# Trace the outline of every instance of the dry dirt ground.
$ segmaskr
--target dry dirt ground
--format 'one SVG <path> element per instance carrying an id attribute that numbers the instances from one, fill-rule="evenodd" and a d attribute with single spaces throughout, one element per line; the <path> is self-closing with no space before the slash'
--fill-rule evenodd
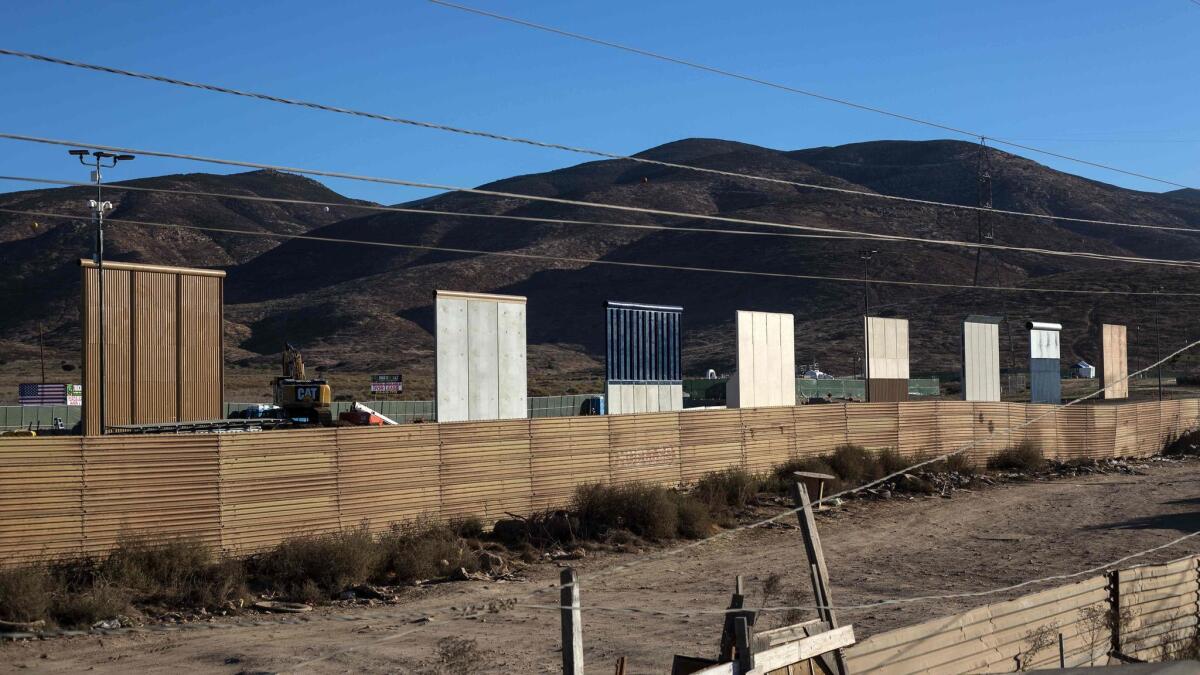
<path id="1" fill-rule="evenodd" d="M 837 604 L 852 604 L 887 598 L 987 589 L 1033 578 L 1081 570 L 1200 529 L 1200 460 L 1146 463 L 1143 475 L 1096 475 L 1043 482 L 1016 483 L 944 497 L 853 502 L 818 517 Z M 558 616 L 552 609 L 510 608 L 479 618 L 458 618 L 442 610 L 427 624 L 411 623 L 414 612 L 522 596 L 554 585 L 560 570 L 553 562 L 530 567 L 526 581 L 478 581 L 432 585 L 410 591 L 401 606 L 324 609 L 301 618 L 249 616 L 217 620 L 228 627 L 163 633 L 75 637 L 0 645 L 0 671 L 21 672 L 179 673 L 336 672 L 450 673 L 455 672 L 559 673 Z M 792 528 L 749 530 L 669 556 L 605 553 L 577 561 L 584 605 L 675 610 L 716 609 L 726 605 L 735 574 L 746 575 L 752 605 L 762 604 L 763 583 L 772 573 L 784 576 L 781 597 L 808 587 L 799 533 Z M 583 618 L 588 670 L 609 673 L 618 656 L 626 655 L 633 673 L 667 672 L 672 653 L 711 655 L 717 646 L 720 616 L 660 616 L 589 610 Z M 853 622 L 860 637 L 1034 590 L 1042 586 L 985 598 L 929 602 L 840 613 L 842 622 Z M 1143 562 L 1163 561 L 1200 550 L 1199 539 L 1142 558 Z M 552 604 L 558 593 L 548 590 L 530 601 Z M 614 567 L 645 561 L 618 574 Z M 445 638 L 475 640 L 452 646 Z"/>

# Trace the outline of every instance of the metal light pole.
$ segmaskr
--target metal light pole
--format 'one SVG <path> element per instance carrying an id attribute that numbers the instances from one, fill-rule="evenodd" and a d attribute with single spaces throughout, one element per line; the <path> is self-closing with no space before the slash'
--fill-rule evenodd
<path id="1" fill-rule="evenodd" d="M 98 283 L 98 384 L 99 434 L 104 435 L 106 427 L 106 369 L 104 271 L 103 266 L 104 244 L 104 215 L 106 210 L 111 210 L 113 204 L 102 201 L 102 169 L 113 168 L 121 161 L 130 161 L 136 158 L 132 155 L 96 151 L 90 152 L 82 149 L 71 149 L 69 154 L 78 158 L 81 164 L 92 168 L 91 177 L 96 187 L 96 199 L 89 202 L 96 227 L 95 245 L 93 259 L 97 265 Z"/>

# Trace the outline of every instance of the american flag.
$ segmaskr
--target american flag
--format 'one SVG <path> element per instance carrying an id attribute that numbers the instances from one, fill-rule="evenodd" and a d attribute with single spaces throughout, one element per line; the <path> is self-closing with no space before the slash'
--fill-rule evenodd
<path id="1" fill-rule="evenodd" d="M 18 396 L 20 405 L 67 405 L 67 384 L 53 384 L 21 383 L 18 388 Z"/>

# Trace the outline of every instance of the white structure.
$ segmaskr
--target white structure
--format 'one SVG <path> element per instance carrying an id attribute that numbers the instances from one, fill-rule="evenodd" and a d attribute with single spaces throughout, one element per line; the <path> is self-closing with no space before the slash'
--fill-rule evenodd
<path id="1" fill-rule="evenodd" d="M 907 319 L 899 319 L 876 317 L 865 317 L 867 399 L 876 402 L 902 401 L 907 400 L 909 369 L 909 328 Z"/>
<path id="2" fill-rule="evenodd" d="M 963 325 L 962 377 L 963 383 L 962 390 L 964 401 L 1001 401 L 1001 390 L 999 374 L 999 317 L 972 315 L 966 318 Z"/>
<path id="3" fill-rule="evenodd" d="M 727 385 L 727 408 L 742 408 L 796 405 L 794 333 L 794 317 L 790 314 L 744 311 L 736 311 L 737 341 L 736 372 L 731 376 Z"/>
<path id="4" fill-rule="evenodd" d="M 1071 369 L 1072 374 L 1075 378 L 1086 379 L 1094 378 L 1096 375 L 1096 367 L 1084 361 L 1080 361 L 1072 366 Z"/>
<path id="5" fill-rule="evenodd" d="M 525 297 L 442 291 L 435 293 L 435 317 L 437 418 L 439 422 L 527 418 L 526 325 L 526 301 Z"/>

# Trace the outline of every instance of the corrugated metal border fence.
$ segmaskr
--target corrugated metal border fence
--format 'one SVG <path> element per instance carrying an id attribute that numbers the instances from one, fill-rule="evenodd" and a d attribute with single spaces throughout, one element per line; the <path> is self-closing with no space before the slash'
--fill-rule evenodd
<path id="1" fill-rule="evenodd" d="M 1067 667 L 1110 665 L 1112 648 L 1117 647 L 1122 655 L 1146 661 L 1159 661 L 1197 639 L 1200 588 L 1199 555 L 1163 564 L 1141 566 L 1094 576 L 1075 583 L 976 608 L 954 616 L 943 617 L 869 637 L 846 650 L 847 661 L 852 672 L 893 675 L 954 674 L 965 672 L 1011 672 L 1059 667 L 1058 636 L 1063 636 L 1063 659 Z"/>
<path id="2" fill-rule="evenodd" d="M 0 439 L 0 565 L 65 553 L 92 553 L 106 550 L 123 530 L 195 534 L 229 552 L 245 552 L 274 544 L 289 535 L 335 530 L 368 521 L 376 529 L 422 516 L 441 517 L 476 515 L 486 520 L 566 504 L 578 484 L 647 481 L 669 485 L 691 481 L 710 471 L 738 465 L 757 472 L 792 457 L 816 456 L 846 442 L 877 448 L 893 446 L 909 457 L 936 455 L 977 439 L 972 455 L 979 461 L 1008 445 L 1030 438 L 1051 458 L 1146 456 L 1157 453 L 1167 438 L 1197 425 L 1200 400 L 1172 401 L 1056 409 L 1047 405 L 953 401 L 830 405 L 411 425 L 233 434 L 30 438 Z M 1007 439 L 998 435 L 1048 411 L 1053 414 Z"/>

